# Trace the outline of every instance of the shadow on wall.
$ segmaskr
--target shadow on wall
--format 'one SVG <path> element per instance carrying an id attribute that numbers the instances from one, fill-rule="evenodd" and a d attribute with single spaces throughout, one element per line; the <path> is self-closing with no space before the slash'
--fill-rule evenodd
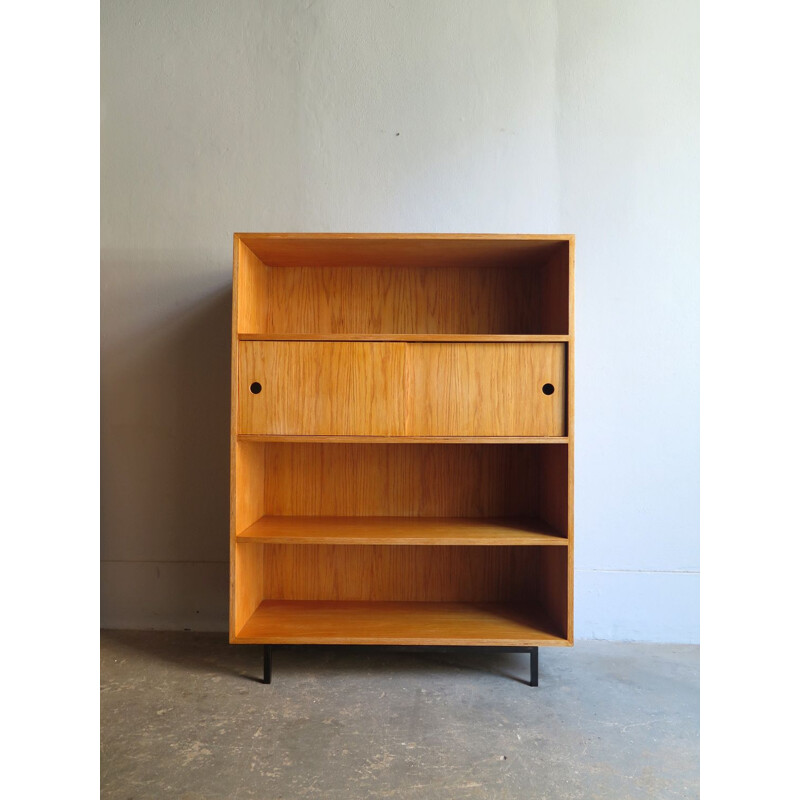
<path id="1" fill-rule="evenodd" d="M 156 263 L 135 263 L 103 254 L 104 293 L 101 368 L 101 623 L 106 627 L 176 628 L 220 629 L 227 622 L 231 290 L 228 264 L 199 276 L 195 266 L 162 260 Z"/>

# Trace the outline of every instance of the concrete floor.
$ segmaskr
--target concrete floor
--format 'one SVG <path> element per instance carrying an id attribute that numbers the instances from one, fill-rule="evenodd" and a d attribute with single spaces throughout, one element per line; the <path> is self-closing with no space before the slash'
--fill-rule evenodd
<path id="1" fill-rule="evenodd" d="M 580 642 L 572 649 L 540 649 L 540 688 L 527 687 L 529 657 L 523 654 L 395 652 L 357 648 L 292 648 L 275 651 L 272 686 L 260 684 L 261 648 L 231 645 L 219 634 L 108 631 L 102 634 L 101 781 L 104 800 L 255 798 L 260 800 L 396 798 L 402 800 L 581 798 L 697 798 L 699 765 L 699 651 L 697 647 Z"/>

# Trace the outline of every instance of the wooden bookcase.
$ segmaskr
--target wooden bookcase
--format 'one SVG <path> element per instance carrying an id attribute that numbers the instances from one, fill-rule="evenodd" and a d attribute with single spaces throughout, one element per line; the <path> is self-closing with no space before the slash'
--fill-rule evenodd
<path id="1" fill-rule="evenodd" d="M 530 648 L 572 644 L 573 548 L 573 236 L 499 235 L 235 234 L 234 243 L 231 434 L 230 642 L 254 644 L 363 644 Z"/>

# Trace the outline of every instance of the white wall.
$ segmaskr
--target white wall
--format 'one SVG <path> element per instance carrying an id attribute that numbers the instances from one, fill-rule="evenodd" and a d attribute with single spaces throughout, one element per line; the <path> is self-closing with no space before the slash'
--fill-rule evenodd
<path id="1" fill-rule="evenodd" d="M 303 3 L 292 0 L 105 0 L 102 6 L 102 477 L 102 619 L 104 626 L 225 629 L 227 622 L 228 394 L 231 237 L 234 231 L 569 232 L 577 235 L 576 526 L 576 632 L 581 637 L 690 642 L 698 639 L 698 315 L 698 10 L 696 2 L 648 0 L 329 0 Z"/>

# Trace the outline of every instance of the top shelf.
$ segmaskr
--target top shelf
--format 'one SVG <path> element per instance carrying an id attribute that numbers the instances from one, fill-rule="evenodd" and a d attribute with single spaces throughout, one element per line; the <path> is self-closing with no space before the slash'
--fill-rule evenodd
<path id="1" fill-rule="evenodd" d="M 239 341 L 339 341 L 384 342 L 396 341 L 409 342 L 569 342 L 571 337 L 566 335 L 522 334 L 443 334 L 437 333 L 429 334 L 401 333 L 379 334 L 329 333 L 238 333 Z"/>
<path id="2" fill-rule="evenodd" d="M 240 339 L 359 341 L 568 341 L 572 330 L 573 237 L 377 236 L 251 235 L 238 235 L 235 241 L 234 325 Z"/>

